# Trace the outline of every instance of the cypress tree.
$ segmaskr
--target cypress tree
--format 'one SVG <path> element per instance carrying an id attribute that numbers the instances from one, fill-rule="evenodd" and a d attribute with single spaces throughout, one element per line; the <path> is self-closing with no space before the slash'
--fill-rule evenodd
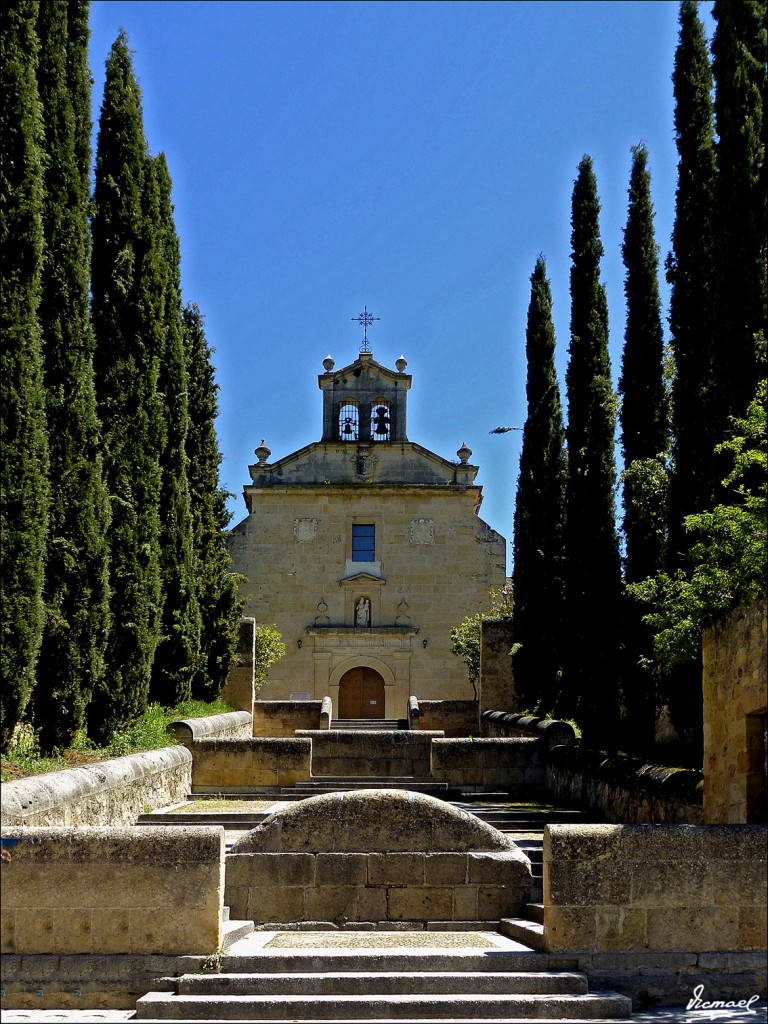
<path id="1" fill-rule="evenodd" d="M 717 140 L 717 221 L 716 326 L 713 367 L 717 386 L 714 405 L 718 441 L 731 432 L 732 417 L 743 417 L 756 392 L 758 378 L 765 375 L 765 344 L 768 310 L 768 222 L 766 202 L 767 181 L 765 163 L 764 110 L 766 87 L 768 4 L 763 0 L 714 0 L 713 13 L 717 25 L 712 44 Z"/>
<path id="2" fill-rule="evenodd" d="M 623 483 L 624 581 L 636 582 L 664 570 L 666 553 L 667 481 L 665 459 L 668 437 L 666 393 L 663 368 L 664 348 L 658 280 L 658 253 L 653 224 L 654 216 L 647 148 L 643 146 L 634 147 L 629 189 L 628 216 L 622 249 L 625 268 L 626 326 L 619 391 L 622 397 L 620 421 L 624 463 Z M 656 702 L 654 679 L 645 664 L 652 656 L 652 630 L 642 621 L 647 609 L 628 596 L 625 612 L 624 708 L 630 728 L 626 730 L 629 744 L 638 748 L 654 743 Z"/>
<path id="3" fill-rule="evenodd" d="M 559 701 L 563 660 L 564 590 L 565 439 L 559 387 L 554 363 L 555 345 L 551 290 L 543 257 L 539 257 L 531 278 L 531 294 L 527 318 L 526 346 L 527 364 L 527 416 L 524 429 L 514 519 L 514 601 L 513 618 L 515 686 L 525 706 L 545 714 L 553 712 Z"/>
<path id="4" fill-rule="evenodd" d="M 712 97 L 712 74 L 705 35 L 695 0 L 683 0 L 679 14 L 680 30 L 673 75 L 675 101 L 674 128 L 679 159 L 672 250 L 667 259 L 667 278 L 671 286 L 669 315 L 670 343 L 674 361 L 674 374 L 671 397 L 672 458 L 669 498 L 668 562 L 670 571 L 687 566 L 691 538 L 684 529 L 684 517 L 711 507 L 717 480 L 714 463 L 714 448 L 722 438 L 717 436 L 712 406 L 714 386 L 712 370 L 713 346 L 713 289 L 716 275 L 714 253 L 714 215 L 716 176 Z"/>
<path id="5" fill-rule="evenodd" d="M 183 315 L 189 389 L 188 474 L 194 530 L 198 599 L 202 622 L 200 667 L 192 682 L 193 697 L 210 701 L 217 697 L 226 680 L 235 652 L 242 603 L 237 596 L 237 585 L 225 544 L 224 531 L 231 517 L 226 506 L 227 493 L 219 486 L 219 468 L 221 457 L 215 427 L 218 404 L 211 350 L 205 336 L 203 318 L 197 306 L 192 304 L 185 307 Z"/>
<path id="6" fill-rule="evenodd" d="M 148 264 L 148 275 L 143 284 L 147 305 L 147 319 L 154 322 L 154 335 L 160 342 L 158 390 L 164 412 L 163 445 L 160 452 L 162 483 L 160 495 L 160 569 L 163 593 L 161 636 L 153 661 L 150 697 L 163 705 L 172 707 L 191 696 L 191 679 L 197 670 L 200 651 L 200 613 L 197 597 L 193 528 L 187 472 L 188 463 L 187 440 L 189 422 L 187 365 L 183 331 L 180 274 L 180 247 L 174 223 L 171 196 L 171 181 L 165 156 L 148 159 L 145 193 L 146 231 L 153 252 Z"/>
<path id="7" fill-rule="evenodd" d="M 619 714 L 620 654 L 619 646 L 621 590 L 619 554 L 616 530 L 614 496 L 615 477 L 614 438 L 616 401 L 612 386 L 608 342 L 607 298 L 599 277 L 603 248 L 599 232 L 599 201 L 592 161 L 587 155 L 581 160 L 572 198 L 571 334 L 567 372 L 568 421 L 567 430 L 568 470 L 566 492 L 566 611 L 569 630 L 563 710 L 572 709 L 580 721 L 585 739 L 605 744 L 606 738 L 614 737 Z"/>
<path id="8" fill-rule="evenodd" d="M 0 327 L 4 341 L 0 350 L 2 475 L 0 482 L 0 568 L 2 583 L 0 658 L 3 684 L 0 688 L 0 749 L 6 750 L 24 711 L 34 682 L 34 672 L 43 629 L 42 589 L 49 496 L 48 467 L 40 327 L 38 322 L 43 246 L 42 219 L 43 206 L 42 121 L 36 77 L 38 46 L 35 25 L 38 5 L 32 0 L 11 0 L 0 9 L 0 38 L 2 42 L 2 69 L 0 73 L 0 126 L 5 154 L 0 166 L 0 253 L 2 272 L 0 295 Z"/>
<path id="9" fill-rule="evenodd" d="M 46 615 L 34 696 L 34 721 L 43 751 L 68 745 L 84 723 L 84 711 L 96 683 L 102 678 L 109 617 L 106 537 L 108 500 L 102 476 L 99 428 L 96 416 L 89 303 L 89 261 L 90 77 L 88 66 L 88 4 L 77 0 L 69 4 L 40 4 L 38 22 L 40 53 L 38 80 L 44 116 L 46 154 L 42 299 L 40 306 L 51 476 L 56 481 L 57 499 L 50 508 L 44 594 Z"/>
<path id="10" fill-rule="evenodd" d="M 147 160 L 139 87 L 134 74 L 125 34 L 121 31 L 107 59 L 104 96 L 100 114 L 92 226 L 92 312 L 96 343 L 94 364 L 96 376 L 98 408 L 103 427 L 106 478 L 111 502 L 111 522 L 108 536 L 114 616 L 107 654 L 106 679 L 96 688 L 88 714 L 89 734 L 102 741 L 115 729 L 142 713 L 146 706 L 152 662 L 159 637 L 160 586 L 159 547 L 160 452 L 163 441 L 163 423 L 157 391 L 160 352 L 143 284 L 152 274 L 151 261 L 156 253 L 148 242 L 143 205 Z"/>

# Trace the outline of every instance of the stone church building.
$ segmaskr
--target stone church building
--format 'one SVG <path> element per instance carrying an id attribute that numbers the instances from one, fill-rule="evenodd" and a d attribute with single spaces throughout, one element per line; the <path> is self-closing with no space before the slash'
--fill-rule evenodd
<path id="1" fill-rule="evenodd" d="M 399 357 L 394 370 L 377 363 L 365 343 L 356 361 L 338 370 L 329 355 L 317 380 L 322 394 L 322 438 L 273 462 L 263 441 L 255 452 L 258 462 L 249 467 L 252 482 L 243 489 L 249 515 L 230 531 L 228 542 L 234 571 L 243 575 L 244 615 L 278 628 L 288 653 L 273 668 L 258 697 L 264 700 L 332 698 L 335 719 L 405 719 L 411 694 L 426 700 L 468 700 L 473 696 L 464 663 L 450 652 L 450 630 L 469 615 L 487 608 L 489 591 L 505 586 L 505 539 L 478 517 L 483 489 L 474 483 L 479 468 L 470 462 L 471 450 L 463 443 L 454 460 L 445 458 L 407 439 L 407 399 L 412 380 L 405 358 Z"/>

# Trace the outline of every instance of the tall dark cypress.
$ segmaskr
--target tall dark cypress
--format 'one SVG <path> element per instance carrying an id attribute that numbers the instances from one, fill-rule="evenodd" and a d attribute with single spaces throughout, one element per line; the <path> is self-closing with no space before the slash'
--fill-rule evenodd
<path id="1" fill-rule="evenodd" d="M 664 344 L 658 281 L 658 253 L 653 224 L 654 216 L 647 148 L 642 145 L 634 148 L 629 189 L 628 216 L 622 249 L 625 270 L 626 326 L 619 391 L 622 397 L 620 421 L 624 461 L 623 485 L 624 581 L 637 582 L 666 568 L 667 489 L 666 452 L 668 441 L 667 399 L 664 378 Z M 648 609 L 629 596 L 625 608 L 624 640 L 625 646 L 623 703 L 629 728 L 625 730 L 631 745 L 646 748 L 654 743 L 656 702 L 654 678 L 645 664 L 652 656 L 652 633 L 642 620 Z"/>
<path id="2" fill-rule="evenodd" d="M 40 326 L 38 320 L 43 249 L 43 205 L 42 118 L 36 78 L 38 47 L 35 25 L 38 4 L 32 0 L 12 0 L 0 8 L 1 69 L 0 74 L 0 131 L 3 141 L 3 158 L 0 162 L 0 330 L 3 340 L 0 349 L 0 448 L 2 452 L 0 486 L 0 579 L 3 585 L 0 606 L 0 666 L 3 674 L 0 689 L 0 749 L 6 750 L 24 711 L 34 682 L 35 665 L 42 636 L 43 612 L 42 592 L 49 496 L 48 466 Z"/>
<path id="3" fill-rule="evenodd" d="M 106 478 L 111 506 L 109 541 L 113 617 L 104 682 L 96 688 L 88 714 L 89 735 L 105 740 L 113 729 L 141 714 L 146 706 L 151 668 L 158 640 L 161 603 L 159 549 L 160 451 L 163 439 L 163 424 L 157 389 L 160 353 L 152 318 L 148 316 L 144 284 L 150 274 L 154 251 L 148 241 L 143 207 L 147 160 L 139 87 L 134 74 L 125 34 L 121 32 L 108 57 L 98 136 L 92 228 L 92 312 L 96 341 L 95 360 L 98 409 L 103 427 Z"/>
<path id="4" fill-rule="evenodd" d="M 714 224 L 716 173 L 712 97 L 712 74 L 705 35 L 695 0 L 683 0 L 679 14 L 680 33 L 672 78 L 675 98 L 674 126 L 679 159 L 672 247 L 667 260 L 667 278 L 671 286 L 669 314 L 670 343 L 675 365 L 671 399 L 672 469 L 670 481 L 668 559 L 670 570 L 686 567 L 692 538 L 684 529 L 684 517 L 711 507 L 716 485 L 714 449 L 719 441 L 712 406 L 715 383 L 712 370 L 714 325 L 713 310 L 715 277 Z"/>
<path id="5" fill-rule="evenodd" d="M 612 388 L 608 341 L 608 319 L 606 293 L 599 276 L 603 248 L 599 231 L 599 200 L 592 160 L 586 155 L 580 163 L 572 199 L 571 334 L 567 372 L 568 420 L 567 428 L 568 470 L 566 493 L 566 608 L 568 640 L 563 707 L 576 713 L 586 741 L 604 743 L 616 737 L 620 689 L 620 624 L 621 588 L 619 554 L 615 518 L 614 489 L 616 479 L 614 444 L 616 399 Z"/>
<path id="6" fill-rule="evenodd" d="M 765 162 L 764 108 L 766 94 L 768 51 L 768 4 L 763 0 L 715 0 L 713 14 L 717 24 L 712 44 L 717 140 L 717 220 L 716 327 L 713 365 L 717 386 L 714 405 L 719 440 L 732 430 L 731 418 L 744 416 L 747 406 L 754 399 L 758 378 L 765 375 L 765 341 L 768 334 L 768 183 Z"/>
<path id="7" fill-rule="evenodd" d="M 44 593 L 46 617 L 34 695 L 34 721 L 43 751 L 69 745 L 84 722 L 84 712 L 97 681 L 102 680 L 109 619 L 106 535 L 109 506 L 103 478 L 93 375 L 93 337 L 90 324 L 89 300 L 90 80 L 88 64 L 88 4 L 79 0 L 68 5 L 58 3 L 40 4 L 37 30 L 41 43 L 38 79 L 45 129 L 44 261 L 40 318 L 42 332 L 51 477 L 56 481 L 56 501 L 51 504 Z"/>
<path id="8" fill-rule="evenodd" d="M 236 649 L 241 606 L 224 539 L 224 531 L 231 517 L 226 506 L 227 495 L 219 484 L 219 466 L 222 459 L 215 430 L 218 402 L 211 348 L 206 339 L 202 315 L 196 304 L 185 306 L 183 314 L 189 388 L 188 474 L 194 530 L 198 599 L 202 622 L 200 666 L 192 682 L 193 697 L 205 700 L 215 700 L 224 684 Z"/>
<path id="9" fill-rule="evenodd" d="M 524 429 L 514 517 L 514 609 L 513 613 L 515 686 L 525 706 L 546 714 L 555 711 L 559 704 L 563 659 L 564 591 L 565 439 L 559 386 L 555 368 L 555 334 L 552 316 L 552 297 L 543 257 L 539 257 L 532 275 L 526 337 L 527 373 L 527 416 Z"/>
<path id="10" fill-rule="evenodd" d="M 160 568 L 163 596 L 160 640 L 155 653 L 150 689 L 150 698 L 169 708 L 190 697 L 192 679 L 198 668 L 201 623 L 197 592 L 193 526 L 190 504 L 187 443 L 189 423 L 187 363 L 183 330 L 180 273 L 180 247 L 174 223 L 171 196 L 171 181 L 165 157 L 148 158 L 145 193 L 146 231 L 152 251 L 144 286 L 147 319 L 154 324 L 154 336 L 159 342 L 159 366 L 158 391 L 164 413 L 163 443 L 160 453 L 162 480 L 160 499 Z"/>

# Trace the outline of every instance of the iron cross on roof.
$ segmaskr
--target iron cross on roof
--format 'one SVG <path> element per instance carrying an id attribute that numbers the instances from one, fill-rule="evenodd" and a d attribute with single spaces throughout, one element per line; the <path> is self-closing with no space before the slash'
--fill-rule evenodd
<path id="1" fill-rule="evenodd" d="M 373 322 L 382 319 L 379 317 L 374 317 L 367 309 L 366 305 L 363 312 L 357 317 L 351 318 L 351 320 L 359 323 L 364 329 L 364 338 L 359 350 L 362 353 L 371 351 L 367 336 L 367 329 Z"/>

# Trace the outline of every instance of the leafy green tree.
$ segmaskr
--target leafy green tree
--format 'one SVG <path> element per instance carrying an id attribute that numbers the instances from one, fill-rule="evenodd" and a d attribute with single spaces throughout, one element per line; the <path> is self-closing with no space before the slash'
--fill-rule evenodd
<path id="1" fill-rule="evenodd" d="M 512 611 L 511 595 L 505 590 L 501 592 L 490 590 L 490 610 L 483 612 L 479 612 L 467 617 L 457 626 L 451 629 L 451 653 L 460 658 L 467 667 L 469 681 L 473 689 L 474 699 L 478 700 L 477 683 L 480 677 L 482 638 L 482 624 L 484 620 L 497 617 L 509 618 Z"/>
<path id="2" fill-rule="evenodd" d="M 620 423 L 625 469 L 623 479 L 624 580 L 633 583 L 665 568 L 666 546 L 667 495 L 665 458 L 668 441 L 667 401 L 664 377 L 664 346 L 658 280 L 658 253 L 653 224 L 654 217 L 647 147 L 634 147 L 629 189 L 628 216 L 622 249 L 625 268 L 626 325 L 619 390 L 622 397 Z M 631 747 L 652 746 L 655 734 L 656 700 L 654 678 L 645 666 L 651 650 L 651 633 L 643 618 L 644 611 L 630 595 L 625 606 L 624 629 L 623 705 L 626 718 L 625 734 Z"/>
<path id="3" fill-rule="evenodd" d="M 162 595 L 161 636 L 155 652 L 149 697 L 167 707 L 190 698 L 192 679 L 198 669 L 201 626 L 189 485 L 187 448 L 189 421 L 187 361 L 182 316 L 179 243 L 174 223 L 171 196 L 171 179 L 163 154 L 147 162 L 144 200 L 148 245 L 147 272 L 142 283 L 145 296 L 147 321 L 153 324 L 153 335 L 158 341 L 159 355 L 158 393 L 164 411 L 163 442 L 159 453 L 161 473 L 159 548 Z"/>
<path id="4" fill-rule="evenodd" d="M 678 570 L 675 574 L 661 573 L 630 587 L 637 598 L 652 605 L 646 619 L 655 632 L 654 649 L 657 666 L 667 673 L 680 665 L 699 664 L 702 630 L 718 617 L 736 606 L 750 602 L 768 587 L 767 561 L 768 469 L 766 406 L 768 399 L 766 381 L 762 380 L 744 419 L 735 421 L 732 436 L 718 446 L 720 454 L 729 457 L 732 465 L 723 483 L 736 498 L 733 504 L 717 506 L 711 510 L 686 517 L 686 526 L 698 539 L 694 545 L 695 567 L 690 571 Z"/>
<path id="5" fill-rule="evenodd" d="M 266 680 L 269 667 L 285 655 L 286 649 L 280 633 L 274 627 L 263 624 L 257 624 L 255 631 L 254 676 L 254 690 L 257 694 Z"/>
<path id="6" fill-rule="evenodd" d="M 42 636 L 44 607 L 42 593 L 49 496 L 48 464 L 40 325 L 38 320 L 43 252 L 43 130 L 37 83 L 38 42 L 35 27 L 38 5 L 30 0 L 11 0 L 0 8 L 0 34 L 3 56 L 0 78 L 0 130 L 3 141 L 3 159 L 0 163 L 0 251 L 2 274 L 0 293 L 0 325 L 3 341 L 0 351 L 0 439 L 3 454 L 0 484 L 0 569 L 3 588 L 0 617 L 0 661 L 3 683 L 0 689 L 0 748 L 6 750 L 24 711 L 34 682 L 35 665 Z"/>
<path id="7" fill-rule="evenodd" d="M 40 4 L 37 27 L 40 44 L 38 79 L 45 133 L 44 259 L 39 317 L 42 329 L 50 473 L 56 484 L 56 500 L 50 507 L 44 593 L 46 616 L 34 691 L 34 722 L 43 752 L 68 746 L 84 724 L 84 712 L 97 681 L 102 680 L 109 619 L 106 532 L 110 507 L 103 478 L 93 373 L 93 343 L 89 306 L 89 268 L 90 238 L 88 216 L 90 157 L 90 75 L 88 65 L 88 3 L 76 0 L 68 4 Z"/>
<path id="8" fill-rule="evenodd" d="M 231 518 L 226 506 L 227 493 L 219 486 L 219 469 L 221 458 L 215 427 L 218 410 L 218 393 L 212 361 L 212 352 L 205 335 L 203 318 L 198 307 L 191 303 L 182 311 L 188 374 L 189 429 L 187 434 L 188 472 L 196 561 L 197 596 L 202 620 L 200 665 L 192 683 L 193 696 L 203 699 L 214 699 L 223 687 L 235 654 L 242 603 L 238 597 L 236 581 L 225 544 L 224 531 Z"/>
<path id="9" fill-rule="evenodd" d="M 592 160 L 586 155 L 580 163 L 572 199 L 571 336 L 567 371 L 568 421 L 567 427 L 568 471 L 566 491 L 566 610 L 568 641 L 564 691 L 560 711 L 578 720 L 586 740 L 604 742 L 615 736 L 619 712 L 620 675 L 621 589 L 619 553 L 615 519 L 614 489 L 616 480 L 614 445 L 616 401 L 612 386 L 608 342 L 608 318 L 606 292 L 599 278 L 603 248 L 599 231 L 599 200 Z"/>
<path id="10" fill-rule="evenodd" d="M 713 367 L 716 384 L 714 395 L 715 426 L 719 437 L 724 436 L 735 417 L 742 417 L 754 394 L 759 377 L 765 374 L 765 339 L 768 333 L 768 218 L 764 120 L 768 57 L 768 4 L 763 0 L 715 0 L 713 11 L 716 28 L 712 44 L 717 138 L 716 269 L 716 326 Z"/>
<path id="11" fill-rule="evenodd" d="M 554 359 L 556 341 L 552 316 L 552 298 L 544 259 L 540 256 L 531 277 L 531 294 L 527 320 L 526 346 L 527 362 L 527 416 L 524 429 L 514 519 L 514 588 L 515 600 L 513 618 L 515 687 L 525 706 L 546 713 L 553 712 L 559 701 L 564 653 L 561 647 L 565 617 L 564 568 L 564 531 L 566 467 L 564 447 L 565 439 L 559 387 Z"/>
<path id="12" fill-rule="evenodd" d="M 161 588 L 159 561 L 159 508 L 161 481 L 159 454 L 163 444 L 163 421 L 157 387 L 161 349 L 153 333 L 155 326 L 144 284 L 155 277 L 151 262 L 157 256 L 147 237 L 147 221 L 144 213 L 147 155 L 139 87 L 134 74 L 125 33 L 121 31 L 107 59 L 104 95 L 99 122 L 92 227 L 92 313 L 96 342 L 95 357 L 98 409 L 103 427 L 106 478 L 111 502 L 111 525 L 108 533 L 114 615 L 104 682 L 96 688 L 88 715 L 89 734 L 102 741 L 116 728 L 140 715 L 146 706 L 151 668 L 160 632 Z"/>

